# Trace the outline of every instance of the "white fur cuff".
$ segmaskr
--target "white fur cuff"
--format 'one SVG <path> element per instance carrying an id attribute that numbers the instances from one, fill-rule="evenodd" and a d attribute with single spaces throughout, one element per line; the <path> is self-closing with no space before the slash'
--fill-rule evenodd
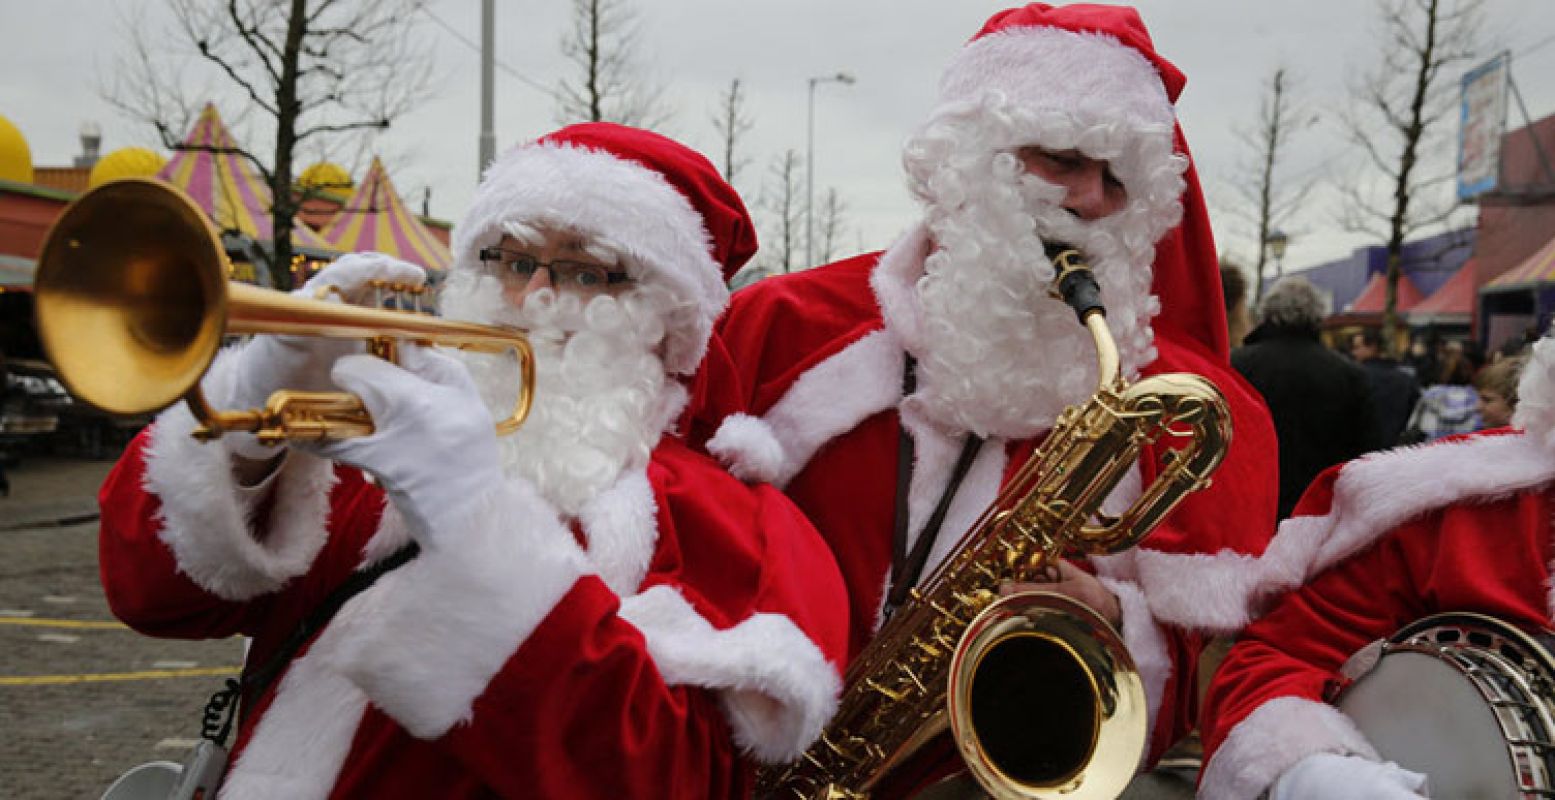
<path id="1" fill-rule="evenodd" d="M 671 685 L 690 685 L 717 691 L 737 744 L 757 760 L 780 764 L 798 757 L 820 733 L 835 710 L 841 685 L 838 670 L 788 617 L 771 613 L 757 613 L 728 629 L 717 630 L 673 588 L 658 586 L 623 600 L 620 614 L 643 633 L 648 649 L 665 681 Z"/>
<path id="2" fill-rule="evenodd" d="M 1174 672 L 1165 634 L 1151 612 L 1145 596 L 1137 585 L 1131 582 L 1099 577 L 1100 582 L 1117 597 L 1122 613 L 1122 637 L 1143 681 L 1147 702 L 1149 729 L 1153 731 L 1160 717 L 1165 685 Z"/>
<path id="3" fill-rule="evenodd" d="M 470 511 L 423 544 L 423 553 L 411 563 L 381 578 L 377 587 L 352 601 L 359 609 L 342 615 L 330 629 L 333 644 L 326 663 L 360 687 L 370 699 L 417 737 L 435 738 L 471 715 L 472 705 L 498 672 L 586 570 L 583 554 L 551 508 L 526 483 L 510 480 L 470 503 Z"/>
<path id="4" fill-rule="evenodd" d="M 273 478 L 273 504 L 266 531 L 255 531 L 251 524 L 253 494 L 241 490 L 233 476 L 229 450 L 219 441 L 202 443 L 190 436 L 197 423 L 184 404 L 177 404 L 157 417 L 146 453 L 145 488 L 161 501 L 159 538 L 172 550 L 180 570 L 203 588 L 226 600 L 241 601 L 278 590 L 289 580 L 306 572 L 324 543 L 329 490 L 335 480 L 331 463 L 299 452 L 290 455 Z M 219 395 L 221 385 L 231 381 L 231 351 L 220 356 L 205 379 L 208 394 Z"/>
<path id="5" fill-rule="evenodd" d="M 1234 728 L 1204 768 L 1198 796 L 1204 800 L 1244 800 L 1260 796 L 1282 774 L 1307 756 L 1323 752 L 1360 756 L 1376 761 L 1380 757 L 1351 720 L 1331 705 L 1298 697 L 1279 697 L 1261 705 Z"/>
<path id="6" fill-rule="evenodd" d="M 774 483 L 788 472 L 783 447 L 770 425 L 758 417 L 737 413 L 725 418 L 714 437 L 707 442 L 707 449 L 736 477 L 748 483 Z"/>

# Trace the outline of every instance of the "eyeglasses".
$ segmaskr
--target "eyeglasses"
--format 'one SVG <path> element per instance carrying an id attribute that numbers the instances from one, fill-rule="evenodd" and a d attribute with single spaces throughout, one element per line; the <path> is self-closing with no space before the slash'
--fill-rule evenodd
<path id="1" fill-rule="evenodd" d="M 612 286 L 630 283 L 634 280 L 625 272 L 613 271 L 602 265 L 569 260 L 542 261 L 532 255 L 495 246 L 480 249 L 479 258 L 484 263 L 493 264 L 506 275 L 522 283 L 526 283 L 542 268 L 548 270 L 553 284 L 560 290 L 587 290 L 596 291 Z"/>

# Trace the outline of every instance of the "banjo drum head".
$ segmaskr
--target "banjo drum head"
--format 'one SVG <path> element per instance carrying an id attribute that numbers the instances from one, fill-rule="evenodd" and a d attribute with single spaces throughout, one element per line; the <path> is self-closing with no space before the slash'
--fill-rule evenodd
<path id="1" fill-rule="evenodd" d="M 101 800 L 166 800 L 170 798 L 179 781 L 182 771 L 182 765 L 164 760 L 139 765 L 122 774 L 103 794 Z"/>
<path id="2" fill-rule="evenodd" d="M 1428 774 L 1431 796 L 1464 800 L 1518 798 L 1517 781 L 1501 728 L 1482 694 L 1459 669 L 1438 658 L 1418 652 L 1394 652 L 1379 661 L 1375 669 L 1346 691 L 1337 706 L 1354 720 L 1383 757 L 1407 769 Z"/>
<path id="3" fill-rule="evenodd" d="M 1550 743 L 1555 731 L 1555 658 L 1543 639 L 1493 617 L 1465 611 L 1428 616 L 1400 630 L 1383 648 L 1383 656 L 1334 702 L 1350 717 L 1383 758 L 1428 776 L 1431 797 L 1459 799 L 1551 797 L 1555 764 Z"/>

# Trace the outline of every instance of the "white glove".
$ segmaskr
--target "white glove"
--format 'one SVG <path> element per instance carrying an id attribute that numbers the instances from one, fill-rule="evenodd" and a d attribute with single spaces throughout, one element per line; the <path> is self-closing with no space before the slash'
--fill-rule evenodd
<path id="1" fill-rule="evenodd" d="M 1376 762 L 1363 757 L 1324 753 L 1317 753 L 1304 758 L 1280 775 L 1271 788 L 1269 800 L 1407 800 L 1429 796 L 1425 775 L 1404 769 L 1391 762 Z"/>
<path id="2" fill-rule="evenodd" d="M 238 357 L 231 397 L 215 399 L 218 406 L 246 409 L 263 407 L 269 396 L 277 390 L 337 391 L 330 379 L 330 369 L 336 360 L 346 355 L 363 352 L 363 343 L 359 340 L 297 335 L 258 335 L 246 344 Z M 346 255 L 326 266 L 293 295 L 314 300 L 321 287 L 338 287 L 339 295 L 331 292 L 327 299 L 359 304 L 370 301 L 374 294 L 368 282 L 378 280 L 420 285 L 425 281 L 425 270 L 415 265 L 380 253 L 365 252 Z M 270 459 L 280 450 L 259 444 L 250 434 L 238 434 L 226 438 L 232 452 L 251 459 Z"/>
<path id="3" fill-rule="evenodd" d="M 403 368 L 369 355 L 349 355 L 336 363 L 332 377 L 344 389 L 361 397 L 374 422 L 375 432 L 370 436 L 317 444 L 298 444 L 327 458 L 361 468 L 376 477 L 404 517 L 413 536 L 424 546 L 451 535 L 444 521 L 503 481 L 494 423 L 465 366 L 447 355 L 408 345 L 399 352 Z"/>

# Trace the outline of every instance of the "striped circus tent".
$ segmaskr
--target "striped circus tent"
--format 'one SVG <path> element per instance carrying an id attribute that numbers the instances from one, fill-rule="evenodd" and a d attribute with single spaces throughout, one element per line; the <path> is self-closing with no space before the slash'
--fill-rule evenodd
<path id="1" fill-rule="evenodd" d="M 207 103 L 194 127 L 172 159 L 157 173 L 157 177 L 180 188 L 205 210 L 219 230 L 244 234 L 257 242 L 267 242 L 274 236 L 271 215 L 272 195 L 268 186 L 237 150 L 234 140 L 212 104 Z M 298 220 L 294 220 L 292 239 L 294 246 L 326 251 L 330 249 L 321 236 Z"/>
<path id="2" fill-rule="evenodd" d="M 322 235 L 329 247 L 342 252 L 375 251 L 389 254 L 433 270 L 447 270 L 451 261 L 450 252 L 407 207 L 395 189 L 379 159 L 375 157 L 368 172 L 347 202 L 323 230 Z"/>
<path id="3" fill-rule="evenodd" d="M 1489 291 L 1523 288 L 1551 283 L 1555 283 L 1555 237 L 1552 237 L 1544 246 L 1521 262 L 1490 281 L 1485 288 Z"/>

